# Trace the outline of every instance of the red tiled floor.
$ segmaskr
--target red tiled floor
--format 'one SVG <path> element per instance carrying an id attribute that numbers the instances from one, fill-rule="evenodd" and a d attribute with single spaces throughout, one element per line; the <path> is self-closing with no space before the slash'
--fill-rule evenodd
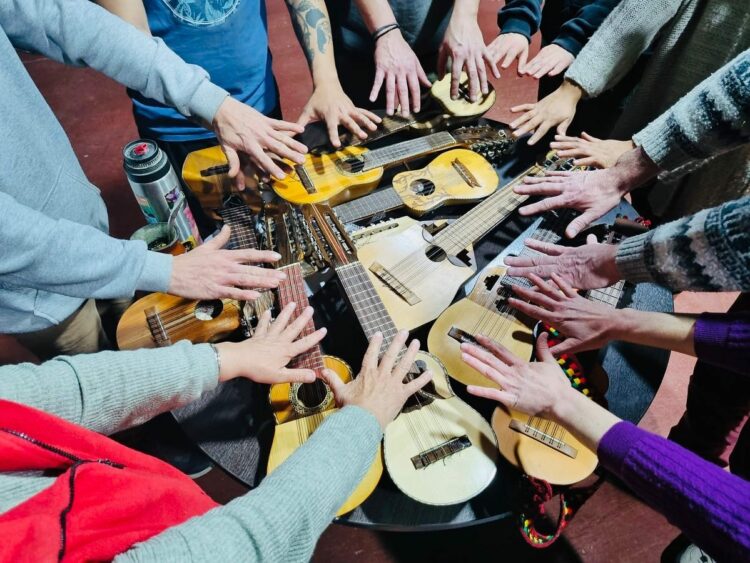
<path id="1" fill-rule="evenodd" d="M 516 531 L 504 525 L 491 524 L 458 531 L 426 534 L 379 534 L 363 530 L 334 525 L 322 536 L 314 561 L 329 562 L 457 561 L 505 560 L 510 561 L 657 561 L 662 550 L 677 533 L 662 517 L 628 494 L 610 485 L 604 485 L 584 507 L 568 529 L 563 539 L 550 550 L 539 552 L 524 545 Z M 122 87 L 90 70 L 66 68 L 39 57 L 25 56 L 27 67 L 63 124 L 90 179 L 101 188 L 110 212 L 112 232 L 117 236 L 127 236 L 143 222 L 122 172 L 120 149 L 136 135 L 127 98 Z M 285 119 L 296 119 L 308 96 L 311 86 L 304 59 L 293 35 L 286 8 L 282 0 L 268 0 L 269 24 L 275 71 L 280 86 Z M 671 359 L 662 387 L 642 423 L 648 429 L 664 435 L 679 416 L 684 405 L 687 379 L 694 361 L 676 354 Z M 536 99 L 536 84 L 532 79 L 518 77 L 510 68 L 496 84 L 499 102 L 489 116 L 506 121 L 510 118 L 509 106 Z M 676 299 L 677 311 L 725 310 L 734 298 L 729 294 L 711 295 L 683 294 Z M 9 338 L 0 336 L 0 364 L 31 359 Z M 494 13 L 500 2 L 482 2 L 481 21 L 486 40 L 496 33 Z M 218 484 L 226 494 L 231 488 L 231 483 Z"/>

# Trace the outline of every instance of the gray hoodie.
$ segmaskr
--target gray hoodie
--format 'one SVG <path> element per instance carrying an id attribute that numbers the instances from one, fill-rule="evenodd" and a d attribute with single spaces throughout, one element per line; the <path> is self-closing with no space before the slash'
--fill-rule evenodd
<path id="1" fill-rule="evenodd" d="M 183 114 L 209 124 L 228 93 L 210 82 L 206 71 L 184 62 L 159 39 L 148 37 L 105 10 L 85 0 L 0 0 L 0 213 L 0 332 L 13 333 L 36 331 L 59 323 L 76 311 L 86 298 L 110 298 L 130 296 L 137 290 L 166 291 L 171 273 L 172 257 L 147 251 L 142 241 L 123 241 L 109 237 L 107 211 L 98 189 L 87 180 L 62 127 L 29 76 L 14 48 L 32 51 L 67 64 L 90 67 L 149 97 L 174 106 Z"/>

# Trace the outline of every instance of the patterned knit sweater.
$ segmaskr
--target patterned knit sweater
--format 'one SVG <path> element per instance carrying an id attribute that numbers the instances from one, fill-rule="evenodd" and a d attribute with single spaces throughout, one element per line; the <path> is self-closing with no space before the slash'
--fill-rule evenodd
<path id="1" fill-rule="evenodd" d="M 624 279 L 635 282 L 652 281 L 676 291 L 686 290 L 709 291 L 750 291 L 750 197 L 745 197 L 661 226 L 649 232 L 625 240 L 619 246 L 615 262 Z"/>
<path id="2" fill-rule="evenodd" d="M 750 48 L 750 13 L 744 0 L 622 0 L 581 51 L 564 76 L 581 86 L 588 97 L 594 97 L 611 88 L 629 71 L 644 51 L 650 47 L 652 52 L 639 83 L 630 97 L 612 132 L 611 138 L 628 139 L 667 110 L 692 88 L 744 50 Z M 650 199 L 656 213 L 668 219 L 681 217 L 748 194 L 750 187 L 750 147 L 746 146 L 720 156 L 689 175 L 680 177 L 664 176 L 651 191 Z"/>

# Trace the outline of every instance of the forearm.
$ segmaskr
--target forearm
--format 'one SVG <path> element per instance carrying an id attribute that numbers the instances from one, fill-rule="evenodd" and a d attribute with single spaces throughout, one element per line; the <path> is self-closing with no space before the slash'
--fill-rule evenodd
<path id="1" fill-rule="evenodd" d="M 696 316 L 671 314 L 637 310 L 627 308 L 618 311 L 616 315 L 610 317 L 612 325 L 611 334 L 611 340 L 617 340 L 674 351 L 695 356 L 694 333 Z"/>
<path id="2" fill-rule="evenodd" d="M 311 556 L 317 540 L 341 506 L 364 476 L 374 459 L 382 436 L 380 425 L 370 413 L 357 407 L 346 407 L 328 418 L 302 446 L 255 490 L 221 507 L 163 533 L 120 556 L 117 561 L 266 561 L 307 562 Z"/>
<path id="3" fill-rule="evenodd" d="M 613 86 L 628 73 L 639 57 L 650 45 L 660 30 L 676 13 L 682 4 L 682 0 L 622 0 L 612 11 L 580 52 L 565 75 L 583 88 L 588 97 L 595 97 Z M 617 45 L 617 49 L 613 49 L 612 45 Z"/>
<path id="4" fill-rule="evenodd" d="M 310 69 L 314 84 L 316 88 L 333 83 L 339 86 L 339 80 L 335 65 L 333 46 L 329 16 L 324 0 L 286 0 L 296 36 L 305 54 Z"/>
<path id="5" fill-rule="evenodd" d="M 365 24 L 369 32 L 372 33 L 379 28 L 387 24 L 397 23 L 395 16 L 387 0 L 354 0 L 357 6 Z"/>
<path id="6" fill-rule="evenodd" d="M 126 241 L 115 239 L 95 228 L 62 219 L 53 219 L 19 203 L 12 197 L 0 191 L 0 207 L 3 211 L 3 219 L 0 223 L 0 279 L 3 283 L 53 292 L 74 297 L 114 298 L 131 296 L 136 290 L 165 291 L 169 284 L 173 257 L 148 251 L 143 241 Z M 27 228 L 31 225 L 35 226 L 32 233 Z M 64 189 L 64 184 L 57 189 Z"/>
<path id="7" fill-rule="evenodd" d="M 599 405 L 591 399 L 571 387 L 565 392 L 565 396 L 556 402 L 549 416 L 575 435 L 585 445 L 595 452 L 602 438 L 612 426 L 621 421 L 618 417 Z"/>
<path id="8" fill-rule="evenodd" d="M 145 422 L 158 414 L 187 404 L 197 399 L 204 392 L 215 387 L 218 381 L 218 369 L 215 355 L 208 345 L 192 345 L 186 341 L 167 348 L 112 352 L 56 358 L 40 365 L 28 364 L 8 365 L 0 368 L 0 397 L 40 409 L 101 433 L 108 434 Z"/>
<path id="9" fill-rule="evenodd" d="M 679 528 L 702 549 L 717 560 L 730 561 L 746 561 L 750 556 L 750 483 L 701 458 L 669 440 L 649 433 L 625 422 L 620 422 L 609 430 L 601 440 L 597 451 L 602 465 L 626 483 L 630 489 Z"/>
<path id="10" fill-rule="evenodd" d="M 542 16 L 542 2 L 538 0 L 509 0 L 498 13 L 497 20 L 500 33 L 517 33 L 523 35 L 530 41 L 531 37 L 538 31 Z"/>
<path id="11" fill-rule="evenodd" d="M 116 15 L 148 35 L 150 35 L 150 30 L 144 5 L 142 0 L 95 0 L 95 2 L 113 14 Z"/>
<path id="12" fill-rule="evenodd" d="M 655 163 L 665 170 L 672 170 L 727 151 L 747 142 L 750 132 L 750 53 L 746 50 L 695 87 L 671 108 L 634 136 L 634 140 Z"/>
<path id="13" fill-rule="evenodd" d="M 8 0 L 0 4 L 0 24 L 15 47 L 37 52 L 66 64 L 91 67 L 128 87 L 140 92 L 145 96 L 173 106 L 184 115 L 211 124 L 218 108 L 229 93 L 209 82 L 207 73 L 199 67 L 187 64 L 175 54 L 159 39 L 146 36 L 135 28 L 87 0 Z"/>
<path id="14" fill-rule="evenodd" d="M 750 291 L 750 250 L 747 244 L 747 227 L 750 223 L 750 197 L 744 197 L 661 226 L 647 233 L 629 238 L 619 244 L 615 260 L 617 269 L 625 280 L 636 282 L 654 282 L 676 291 L 688 290 L 703 291 Z"/>
<path id="15" fill-rule="evenodd" d="M 599 0 L 590 3 L 581 8 L 578 12 L 575 17 L 566 22 L 561 27 L 557 37 L 551 42 L 562 47 L 575 56 L 579 54 L 581 50 L 609 14 L 615 7 L 619 0 Z"/>

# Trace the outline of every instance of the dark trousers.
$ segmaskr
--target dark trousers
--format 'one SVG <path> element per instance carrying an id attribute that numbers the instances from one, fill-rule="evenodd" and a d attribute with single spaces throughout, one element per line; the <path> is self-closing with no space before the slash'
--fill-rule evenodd
<path id="1" fill-rule="evenodd" d="M 750 408 L 750 376 L 737 373 L 699 361 L 696 365 L 689 384 L 686 410 L 678 424 L 670 430 L 669 438 L 706 459 L 722 467 L 729 466 L 731 472 L 746 479 L 750 479 L 750 425 L 746 423 Z M 729 311 L 746 311 L 750 309 L 750 294 L 742 294 L 732 306 Z"/>

